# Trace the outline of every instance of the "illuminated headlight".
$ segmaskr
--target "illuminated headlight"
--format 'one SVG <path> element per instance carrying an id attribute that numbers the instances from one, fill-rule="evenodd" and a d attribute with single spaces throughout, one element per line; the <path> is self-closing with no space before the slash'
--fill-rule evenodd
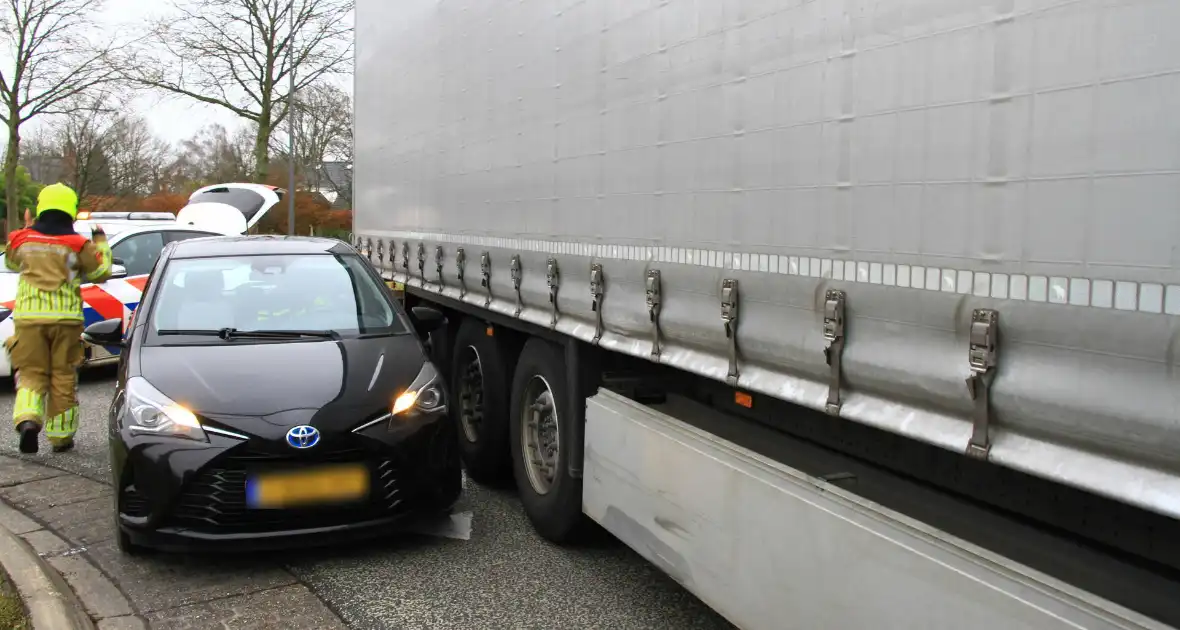
<path id="1" fill-rule="evenodd" d="M 412 410 L 423 412 L 433 412 L 445 409 L 446 403 L 445 394 L 437 371 L 431 362 L 426 362 L 418 375 L 408 388 L 395 398 L 391 412 L 394 417 Z"/>
<path id="2" fill-rule="evenodd" d="M 128 380 L 126 392 L 130 421 L 129 429 L 134 434 L 162 435 L 207 442 L 208 438 L 193 412 L 172 400 L 158 390 L 142 377 L 134 377 Z"/>

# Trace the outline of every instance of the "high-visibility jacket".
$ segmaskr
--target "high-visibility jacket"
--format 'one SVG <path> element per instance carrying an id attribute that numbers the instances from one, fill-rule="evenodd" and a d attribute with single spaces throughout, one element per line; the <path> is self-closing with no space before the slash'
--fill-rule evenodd
<path id="1" fill-rule="evenodd" d="M 36 223 L 33 227 L 17 230 L 9 234 L 5 262 L 7 269 L 21 273 L 11 317 L 16 319 L 84 320 L 81 284 L 102 282 L 110 277 L 112 266 L 111 250 L 104 235 L 97 235 L 94 241 L 76 233 L 62 234 L 46 234 L 38 231 Z"/>

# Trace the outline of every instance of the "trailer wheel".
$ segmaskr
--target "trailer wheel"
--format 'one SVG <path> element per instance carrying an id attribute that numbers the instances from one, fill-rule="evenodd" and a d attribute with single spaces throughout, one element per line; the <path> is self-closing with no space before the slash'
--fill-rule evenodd
<path id="1" fill-rule="evenodd" d="M 455 398 L 454 409 L 460 453 L 468 474 L 473 480 L 484 483 L 502 481 L 509 476 L 508 420 L 510 379 L 515 367 L 515 354 L 509 343 L 499 337 L 487 335 L 487 326 L 477 319 L 465 318 L 454 338 L 451 368 L 451 390 Z"/>
<path id="2" fill-rule="evenodd" d="M 561 348 L 535 337 L 525 344 L 518 362 L 512 389 L 510 436 L 515 479 L 524 509 L 535 528 L 544 538 L 556 543 L 568 542 L 579 534 L 586 520 L 582 512 L 582 481 L 569 475 L 568 456 L 577 431 L 572 422 L 562 422 L 568 393 L 565 368 Z"/>

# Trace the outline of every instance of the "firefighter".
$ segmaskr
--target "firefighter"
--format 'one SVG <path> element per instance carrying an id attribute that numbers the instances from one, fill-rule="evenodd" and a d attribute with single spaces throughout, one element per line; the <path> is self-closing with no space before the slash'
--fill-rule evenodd
<path id="1" fill-rule="evenodd" d="M 16 382 L 16 395 L 13 417 L 22 453 L 37 453 L 39 434 L 43 427 L 54 453 L 72 449 L 78 422 L 77 371 L 85 357 L 81 337 L 83 329 L 83 306 L 80 287 L 85 282 L 101 282 L 110 277 L 112 264 L 111 249 L 101 228 L 95 225 L 93 241 L 75 232 L 74 225 L 78 210 L 78 196 L 69 186 L 59 183 L 45 187 L 40 193 L 32 226 L 12 232 L 8 238 L 6 267 L 20 273 L 16 299 L 11 317 L 14 322 L 14 333 L 5 343 Z"/>

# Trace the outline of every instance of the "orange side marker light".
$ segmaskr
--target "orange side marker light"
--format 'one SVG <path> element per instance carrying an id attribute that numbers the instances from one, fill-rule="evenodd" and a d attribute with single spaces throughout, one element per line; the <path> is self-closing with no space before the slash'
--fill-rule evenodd
<path id="1" fill-rule="evenodd" d="M 734 396 L 734 400 L 737 405 L 750 409 L 753 407 L 753 400 L 752 395 L 742 392 L 735 392 Z"/>

